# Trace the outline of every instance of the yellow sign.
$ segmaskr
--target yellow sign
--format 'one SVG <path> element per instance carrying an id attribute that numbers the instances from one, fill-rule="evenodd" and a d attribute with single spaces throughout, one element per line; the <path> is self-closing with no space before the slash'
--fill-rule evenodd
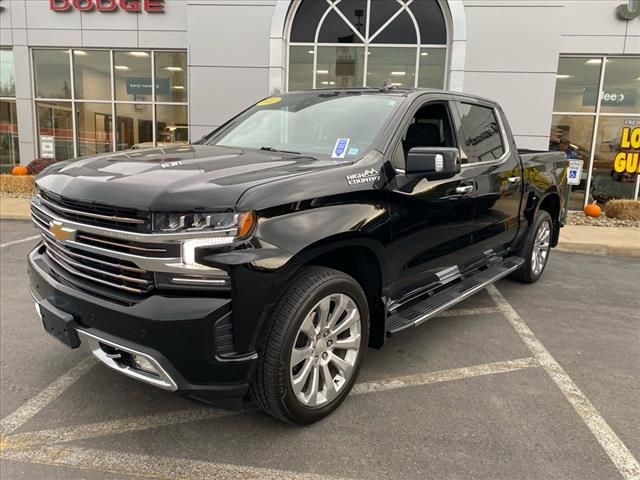
<path id="1" fill-rule="evenodd" d="M 279 97 L 269 97 L 257 103 L 258 106 L 265 106 L 274 104 L 279 103 L 282 99 Z"/>
<path id="2" fill-rule="evenodd" d="M 617 153 L 614 159 L 614 170 L 618 173 L 630 173 L 628 174 L 640 173 L 640 126 L 633 127 L 625 126 L 622 131 L 620 143 L 620 152 Z"/>

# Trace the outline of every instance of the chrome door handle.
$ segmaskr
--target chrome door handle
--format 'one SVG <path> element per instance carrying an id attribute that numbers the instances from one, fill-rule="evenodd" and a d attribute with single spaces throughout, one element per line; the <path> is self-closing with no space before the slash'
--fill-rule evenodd
<path id="1" fill-rule="evenodd" d="M 460 186 L 455 188 L 456 193 L 461 194 L 469 193 L 469 192 L 473 191 L 474 188 L 473 185 L 467 185 L 463 186 Z"/>
<path id="2" fill-rule="evenodd" d="M 512 184 L 518 183 L 521 181 L 521 177 L 519 176 L 511 176 L 513 177 L 508 177 L 508 182 Z"/>

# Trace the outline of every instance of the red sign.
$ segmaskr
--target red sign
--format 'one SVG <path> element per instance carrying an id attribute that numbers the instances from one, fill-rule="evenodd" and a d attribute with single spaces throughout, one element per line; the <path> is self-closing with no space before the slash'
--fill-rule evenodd
<path id="1" fill-rule="evenodd" d="M 118 9 L 133 13 L 145 12 L 152 13 L 164 13 L 165 9 L 164 0 L 50 0 L 50 10 L 57 12 L 65 12 L 71 10 L 108 12 L 112 12 Z"/>

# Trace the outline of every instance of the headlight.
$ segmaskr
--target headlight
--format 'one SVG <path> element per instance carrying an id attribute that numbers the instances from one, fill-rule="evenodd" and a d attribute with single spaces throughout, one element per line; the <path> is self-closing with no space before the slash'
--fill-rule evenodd
<path id="1" fill-rule="evenodd" d="M 153 226 L 154 232 L 163 233 L 191 233 L 190 237 L 182 242 L 182 263 L 195 268 L 203 268 L 196 260 L 196 250 L 202 248 L 221 246 L 230 244 L 237 240 L 241 240 L 248 237 L 252 232 L 256 222 L 255 212 L 232 213 L 226 212 L 224 213 L 193 213 L 183 214 L 163 213 L 153 214 Z M 194 238 L 193 232 L 201 232 L 203 236 Z"/>

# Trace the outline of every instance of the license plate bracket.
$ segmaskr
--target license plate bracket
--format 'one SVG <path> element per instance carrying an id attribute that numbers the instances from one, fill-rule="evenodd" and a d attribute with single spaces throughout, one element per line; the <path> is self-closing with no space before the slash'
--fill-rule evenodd
<path id="1" fill-rule="evenodd" d="M 46 331 L 55 338 L 67 346 L 73 349 L 78 348 L 81 343 L 76 328 L 76 324 L 73 316 L 54 307 L 47 301 L 39 303 L 39 309 L 43 325 Z"/>

